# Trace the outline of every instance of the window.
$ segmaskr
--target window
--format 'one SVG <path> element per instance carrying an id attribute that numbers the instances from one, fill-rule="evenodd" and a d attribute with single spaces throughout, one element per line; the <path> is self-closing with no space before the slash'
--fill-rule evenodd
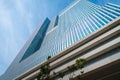
<path id="1" fill-rule="evenodd" d="M 60 16 L 57 16 L 55 22 L 54 27 L 56 27 L 58 25 L 59 17 Z"/>
<path id="2" fill-rule="evenodd" d="M 23 56 L 21 60 L 20 61 L 20 62 L 28 57 L 34 53 L 38 50 L 39 50 L 40 47 L 42 43 L 46 33 L 48 27 L 50 22 L 51 21 L 47 18 L 44 22 L 40 28 L 38 32 L 34 38 L 26 51 Z"/>

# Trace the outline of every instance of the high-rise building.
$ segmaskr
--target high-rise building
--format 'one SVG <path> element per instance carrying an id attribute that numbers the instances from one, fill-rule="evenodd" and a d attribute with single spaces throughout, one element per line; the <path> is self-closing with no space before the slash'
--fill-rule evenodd
<path id="1" fill-rule="evenodd" d="M 111 3 L 108 3 L 102 6 L 93 3 L 87 0 L 76 0 L 62 11 L 59 15 L 55 17 L 50 20 L 47 18 L 41 22 L 41 23 L 37 28 L 25 45 L 14 60 L 5 73 L 5 74 L 0 77 L 0 80 L 37 80 L 37 76 L 38 76 L 40 72 L 40 68 L 44 63 L 49 62 L 50 64 L 50 78 L 51 78 L 55 80 L 60 80 L 60 76 L 62 76 L 58 73 L 62 73 L 63 80 L 80 80 L 79 77 L 80 76 L 82 80 L 120 80 L 120 76 L 119 78 L 120 72 L 120 5 L 115 4 Z M 81 59 L 86 59 L 86 63 L 82 69 L 85 72 L 81 73 L 80 74 L 80 69 L 76 69 L 71 72 L 68 68 L 75 64 L 77 59 Z M 48 56 L 51 56 L 50 60 L 46 60 Z"/>

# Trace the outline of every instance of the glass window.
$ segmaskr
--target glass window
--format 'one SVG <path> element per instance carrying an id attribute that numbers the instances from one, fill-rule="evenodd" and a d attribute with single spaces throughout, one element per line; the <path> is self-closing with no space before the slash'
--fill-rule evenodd
<path id="1" fill-rule="evenodd" d="M 58 24 L 59 16 L 57 16 L 55 22 L 54 26 L 55 28 Z"/>
<path id="2" fill-rule="evenodd" d="M 108 5 L 116 8 L 120 9 L 120 6 L 110 3 L 108 3 Z M 119 2 L 118 1 L 118 3 L 119 3 Z"/>
<path id="3" fill-rule="evenodd" d="M 104 13 L 113 19 L 117 18 L 115 16 L 111 14 L 112 13 L 107 11 L 107 10 L 102 10 L 100 11 Z"/>
<path id="4" fill-rule="evenodd" d="M 120 12 L 120 9 L 118 8 L 113 7 L 108 5 L 104 6 L 106 7 L 117 12 Z"/>
<path id="5" fill-rule="evenodd" d="M 95 15 L 97 16 L 101 19 L 102 19 L 103 22 L 108 23 L 108 20 L 102 16 L 98 13 Z"/>
<path id="6" fill-rule="evenodd" d="M 111 17 L 110 17 L 106 14 L 101 11 L 99 12 L 98 13 L 105 18 L 110 21 L 112 21 Z"/>
<path id="7" fill-rule="evenodd" d="M 116 12 L 115 11 L 115 10 L 108 8 L 105 7 L 104 9 L 114 15 L 119 16 L 120 16 L 120 13 Z"/>
<path id="8" fill-rule="evenodd" d="M 42 43 L 46 33 L 48 27 L 50 22 L 51 21 L 47 18 L 44 22 L 41 27 L 32 41 L 28 48 L 25 52 L 21 60 L 20 61 L 20 62 L 28 57 L 37 51 L 40 47 Z"/>

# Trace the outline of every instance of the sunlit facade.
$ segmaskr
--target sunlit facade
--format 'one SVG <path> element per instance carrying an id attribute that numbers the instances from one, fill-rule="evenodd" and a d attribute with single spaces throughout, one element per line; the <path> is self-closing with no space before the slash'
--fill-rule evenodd
<path id="1" fill-rule="evenodd" d="M 87 63 L 83 69 L 84 69 L 84 74 L 81 75 L 82 80 L 113 80 L 113 77 L 115 80 L 119 80 L 120 68 L 120 15 L 120 5 L 112 3 L 108 3 L 102 6 L 100 5 L 95 4 L 87 0 L 76 0 L 63 10 L 59 15 L 55 17 L 50 20 L 47 18 L 40 23 L 40 24 L 30 38 L 26 43 L 3 76 L 0 77 L 0 80 L 28 80 L 32 79 L 36 80 L 37 74 L 39 73 L 39 69 L 41 65 L 41 64 L 45 63 L 48 56 L 52 56 L 52 57 L 49 62 L 50 62 L 51 71 L 50 74 L 55 80 L 60 80 L 60 79 L 59 75 L 54 75 L 54 72 L 58 73 L 60 72 L 64 72 L 65 74 L 63 78 L 63 80 L 69 80 L 70 74 L 68 70 L 67 71 L 67 67 L 73 65 L 78 58 L 85 58 L 87 61 Z M 74 73 L 73 79 L 76 80 L 80 80 L 76 78 L 79 74 L 79 70 L 75 70 Z"/>

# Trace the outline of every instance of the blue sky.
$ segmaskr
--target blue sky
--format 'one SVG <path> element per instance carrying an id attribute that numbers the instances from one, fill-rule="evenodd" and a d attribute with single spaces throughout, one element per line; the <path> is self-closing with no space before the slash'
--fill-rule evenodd
<path id="1" fill-rule="evenodd" d="M 18 53 L 30 36 L 40 22 L 40 21 L 46 17 L 52 18 L 52 17 L 56 15 L 63 9 L 70 4 L 70 3 L 75 0 L 0 0 L 0 75 L 4 73 L 4 72 L 8 67 Z M 90 1 L 101 4 L 111 1 L 117 4 L 120 4 L 120 0 L 90 0 Z"/>
<path id="2" fill-rule="evenodd" d="M 4 73 L 4 72 L 8 67 L 18 53 L 30 36 L 40 22 L 40 21 L 46 17 L 52 18 L 52 17 L 56 15 L 69 4 L 75 0 L 0 0 L 0 75 Z"/>

